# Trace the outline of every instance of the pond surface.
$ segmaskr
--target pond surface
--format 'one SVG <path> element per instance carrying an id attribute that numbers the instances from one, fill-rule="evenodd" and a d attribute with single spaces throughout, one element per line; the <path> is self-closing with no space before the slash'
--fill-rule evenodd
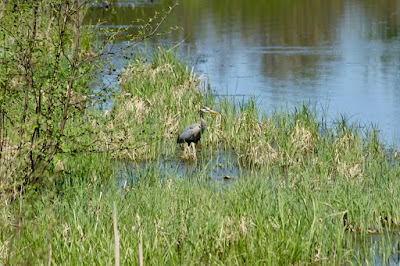
<path id="1" fill-rule="evenodd" d="M 351 238 L 352 240 L 350 244 L 354 251 L 354 259 L 352 262 L 353 265 L 370 265 L 368 264 L 377 265 L 400 265 L 400 247 L 399 236 L 395 234 L 372 234 L 362 237 L 360 235 L 352 233 Z"/>
<path id="2" fill-rule="evenodd" d="M 181 155 L 184 150 L 178 147 L 176 151 L 176 156 L 161 155 L 158 160 L 133 163 L 129 161 L 127 162 L 116 162 L 115 166 L 116 172 L 116 179 L 117 185 L 123 187 L 126 185 L 131 185 L 143 178 L 148 178 L 148 176 L 158 176 L 157 182 L 164 182 L 172 177 L 177 177 L 183 180 L 191 179 L 212 185 L 217 189 L 221 189 L 232 184 L 238 178 L 246 174 L 244 169 L 241 169 L 238 164 L 238 160 L 236 154 L 232 151 L 227 152 L 221 150 L 214 152 L 210 152 L 202 150 L 198 153 L 199 158 L 195 161 L 182 160 Z"/>
<path id="3" fill-rule="evenodd" d="M 391 144 L 400 138 L 400 37 L 400 0 L 326 0 L 322 1 L 300 0 L 272 1 L 240 0 L 186 0 L 179 3 L 164 25 L 164 31 L 175 25 L 182 28 L 167 35 L 153 38 L 148 42 L 150 46 L 179 44 L 182 55 L 189 57 L 196 71 L 205 75 L 210 81 L 211 87 L 218 95 L 229 95 L 240 100 L 253 96 L 257 97 L 260 107 L 266 110 L 282 105 L 292 107 L 303 101 L 314 103 L 326 110 L 332 120 L 344 113 L 352 121 L 359 121 L 361 126 L 373 123 L 381 130 L 381 137 Z M 94 25 L 100 20 L 103 26 L 111 29 L 126 28 L 133 32 L 132 21 L 139 18 L 148 18 L 157 11 L 161 11 L 172 5 L 172 1 L 129 0 L 131 1 L 111 1 L 108 7 L 102 4 L 94 5 L 86 15 L 86 23 Z M 121 68 L 122 63 L 116 58 L 114 63 Z"/>

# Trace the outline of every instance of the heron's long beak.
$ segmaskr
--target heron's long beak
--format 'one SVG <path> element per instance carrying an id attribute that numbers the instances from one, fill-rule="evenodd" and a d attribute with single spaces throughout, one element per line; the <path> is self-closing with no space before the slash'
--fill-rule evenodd
<path id="1" fill-rule="evenodd" d="M 216 114 L 218 114 L 219 116 L 220 113 L 213 110 L 209 110 L 209 113 Z"/>

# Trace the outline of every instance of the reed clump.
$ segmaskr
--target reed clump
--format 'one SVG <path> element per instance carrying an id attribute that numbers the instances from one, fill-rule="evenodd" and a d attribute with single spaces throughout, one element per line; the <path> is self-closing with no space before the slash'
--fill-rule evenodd
<path id="1" fill-rule="evenodd" d="M 159 153 L 163 152 L 160 148 L 162 143 L 170 140 L 175 142 L 179 131 L 182 127 L 182 119 L 198 113 L 202 106 L 203 98 L 202 93 L 198 90 L 199 78 L 176 58 L 173 54 L 160 50 L 157 56 L 153 58 L 152 62 L 145 62 L 139 57 L 122 71 L 120 82 L 121 93 L 115 100 L 115 104 L 111 114 L 111 122 L 112 128 L 98 128 L 105 143 L 111 143 L 111 139 L 119 139 L 121 142 L 115 142 L 108 146 L 104 144 L 102 148 L 118 151 L 120 147 L 126 147 L 126 152 L 120 152 L 113 154 L 118 159 L 128 158 L 132 160 L 139 160 L 154 159 Z"/>

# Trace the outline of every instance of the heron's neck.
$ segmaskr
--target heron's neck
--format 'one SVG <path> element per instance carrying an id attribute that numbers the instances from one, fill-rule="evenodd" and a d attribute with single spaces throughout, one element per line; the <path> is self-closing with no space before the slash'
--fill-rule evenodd
<path id="1" fill-rule="evenodd" d="M 205 130 L 207 125 L 206 122 L 203 117 L 203 113 L 201 112 L 200 111 L 201 126 L 201 132 L 205 132 L 203 131 Z"/>

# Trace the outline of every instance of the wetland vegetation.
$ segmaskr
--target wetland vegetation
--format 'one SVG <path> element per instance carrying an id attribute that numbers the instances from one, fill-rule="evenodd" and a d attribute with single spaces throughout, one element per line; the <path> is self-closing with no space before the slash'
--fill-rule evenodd
<path id="1" fill-rule="evenodd" d="M 25 68 L 22 60 L 11 61 L 9 50 L 19 47 L 3 38 L 1 49 L 3 62 L 20 66 L 2 71 L 1 170 L 0 259 L 5 264 L 111 264 L 118 260 L 122 264 L 198 264 L 355 264 L 379 260 L 386 264 L 396 254 L 400 220 L 400 167 L 397 153 L 380 143 L 377 130 L 372 127 L 362 129 L 341 117 L 332 122 L 311 103 L 301 103 L 295 108 L 272 109 L 268 112 L 260 111 L 254 99 L 238 103 L 224 97 L 216 97 L 189 66 L 172 51 L 161 48 L 148 54 L 138 53 L 120 74 L 120 83 L 111 111 L 78 104 L 70 105 L 72 92 L 88 95 L 93 70 L 87 66 L 79 75 L 69 72 L 90 54 L 78 54 L 75 49 L 62 49 L 58 42 L 42 42 L 55 49 L 42 54 L 39 48 L 32 55 Z M 185 126 L 198 121 L 198 110 L 204 105 L 220 112 L 222 116 L 207 116 L 208 128 L 195 150 L 176 144 L 177 135 Z M 235 154 L 235 164 L 239 170 L 227 186 L 222 186 L 209 175 L 218 166 L 208 163 L 222 151 Z M 175 172 L 167 172 L 159 166 L 164 158 L 181 160 L 188 164 L 199 166 L 199 170 L 183 176 Z M 123 165 L 135 165 L 135 178 L 120 175 Z M 382 236 L 381 244 L 371 249 L 368 238 L 372 233 Z M 77 28 L 71 27 L 68 43 L 78 45 Z M 19 12 L 34 14 L 42 7 L 25 5 Z M 49 62 L 49 74 L 42 73 L 40 61 Z M 66 7 L 59 3 L 61 7 L 77 16 L 73 5 Z M 8 74 L 20 69 L 32 69 L 28 72 Z M 69 53 L 76 56 L 77 61 L 67 59 Z M 40 46 L 33 37 L 31 45 Z M 12 14 L 12 5 L 4 8 Z M 1 27 L 15 27 L 14 22 Z M 55 34 L 55 40 L 61 40 L 62 36 Z M 3 37 L 11 32 L 2 30 Z M 90 44 L 83 50 L 92 51 Z M 50 94 L 55 100 L 50 106 Z M 36 23 L 45 22 L 37 17 Z M 38 110 L 42 105 L 49 109 Z"/>

